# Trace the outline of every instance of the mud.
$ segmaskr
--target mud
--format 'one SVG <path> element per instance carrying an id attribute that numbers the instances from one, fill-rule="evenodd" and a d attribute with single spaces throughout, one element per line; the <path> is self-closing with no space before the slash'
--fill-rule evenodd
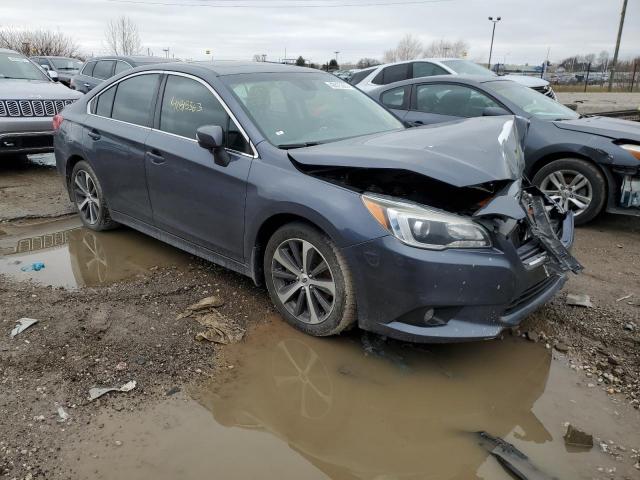
<path id="1" fill-rule="evenodd" d="M 640 385 L 640 219 L 606 215 L 578 231 L 574 254 L 586 267 L 584 274 L 571 278 L 562 293 L 502 340 L 453 346 L 420 347 L 393 342 L 354 330 L 338 338 L 315 339 L 297 333 L 275 316 L 267 294 L 248 279 L 181 252 L 128 229 L 99 233 L 83 230 L 75 217 L 53 218 L 69 204 L 46 155 L 29 167 L 0 166 L 0 287 L 0 477 L 14 479 L 145 478 L 368 478 L 382 480 L 397 478 L 505 479 L 511 478 L 475 436 L 481 430 L 515 445 L 543 474 L 558 478 L 631 479 L 639 476 Z M 219 312 L 247 333 L 241 344 L 223 347 L 194 340 L 201 327 L 195 319 L 177 317 L 190 305 L 214 293 L 225 301 Z M 566 423 L 594 436 L 595 446 L 588 451 L 564 446 Z M 120 386 L 133 380 L 138 384 L 130 393 L 111 393 L 91 403 L 87 398 L 90 387 Z M 565 306 L 566 293 L 589 294 L 594 308 Z M 9 333 L 20 317 L 38 318 L 39 322 L 12 340 Z M 46 264 L 40 271 L 21 271 L 35 261 Z M 70 418 L 59 424 L 58 407 L 62 406 Z M 15 188 L 1 188 L 19 177 Z M 39 202 L 40 185 L 48 200 Z"/>
<path id="2" fill-rule="evenodd" d="M 192 388 L 188 393 L 142 412 L 100 415 L 95 423 L 104 428 L 90 427 L 63 450 L 81 478 L 118 479 L 124 478 L 155 479 L 190 478 L 241 478 L 423 479 L 511 478 L 481 443 L 475 432 L 485 430 L 514 444 L 548 478 L 574 479 L 608 477 L 606 471 L 615 471 L 618 479 L 638 474 L 629 455 L 618 460 L 596 448 L 578 451 L 564 445 L 565 422 L 587 426 L 602 442 L 615 437 L 617 448 L 637 447 L 640 423 L 634 410 L 624 409 L 612 415 L 605 394 L 577 385 L 577 374 L 552 360 L 550 351 L 540 345 L 513 338 L 498 342 L 424 348 L 387 341 L 377 341 L 374 350 L 358 331 L 337 339 L 310 338 L 275 319 L 254 329 L 246 343 L 226 349 L 211 383 Z M 86 455 L 76 456 L 81 447 Z"/>

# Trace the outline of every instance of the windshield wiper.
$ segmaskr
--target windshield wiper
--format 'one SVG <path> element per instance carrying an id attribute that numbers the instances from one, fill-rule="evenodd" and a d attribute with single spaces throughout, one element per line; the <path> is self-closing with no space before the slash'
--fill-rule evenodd
<path id="1" fill-rule="evenodd" d="M 308 147 L 318 145 L 321 143 L 319 142 L 300 142 L 302 143 L 281 144 L 277 145 L 278 148 L 283 149 L 291 149 Z"/>

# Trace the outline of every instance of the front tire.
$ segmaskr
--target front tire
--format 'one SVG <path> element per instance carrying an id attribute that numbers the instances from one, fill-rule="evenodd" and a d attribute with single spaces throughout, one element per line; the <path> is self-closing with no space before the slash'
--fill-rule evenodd
<path id="1" fill-rule="evenodd" d="M 553 161 L 541 168 L 534 176 L 533 183 L 565 209 L 573 211 L 576 225 L 582 225 L 594 219 L 603 209 L 606 199 L 606 181 L 599 169 L 593 163 L 580 159 L 568 158 Z"/>
<path id="2" fill-rule="evenodd" d="M 95 231 L 100 231 L 112 229 L 119 225 L 111 219 L 107 203 L 101 186 L 96 174 L 90 165 L 85 161 L 80 161 L 73 168 L 70 181 L 70 187 L 75 205 L 83 225 L 88 228 Z"/>
<path id="3" fill-rule="evenodd" d="M 265 282 L 271 298 L 275 306 L 288 323 L 305 333 L 316 336 L 326 336 L 338 334 L 356 321 L 356 303 L 350 270 L 345 260 L 330 238 L 309 225 L 297 222 L 283 226 L 272 235 L 266 247 L 264 259 Z"/>

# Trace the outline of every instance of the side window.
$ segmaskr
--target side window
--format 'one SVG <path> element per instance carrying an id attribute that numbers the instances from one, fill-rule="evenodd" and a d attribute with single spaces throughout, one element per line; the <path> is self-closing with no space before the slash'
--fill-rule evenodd
<path id="1" fill-rule="evenodd" d="M 111 118 L 143 126 L 149 126 L 150 114 L 152 110 L 159 76 L 158 74 L 142 74 L 124 80 L 118 84 L 113 105 Z"/>
<path id="2" fill-rule="evenodd" d="M 112 72 L 114 61 L 102 60 L 98 61 L 93 71 L 93 77 L 100 79 L 107 79 L 112 76 Z"/>
<path id="3" fill-rule="evenodd" d="M 88 62 L 84 67 L 82 71 L 82 74 L 88 76 L 93 76 L 93 72 L 96 62 Z"/>
<path id="4" fill-rule="evenodd" d="M 366 69 L 368 70 L 364 70 L 354 73 L 352 76 L 349 80 L 349 83 L 353 85 L 357 85 L 359 83 L 370 74 L 372 73 L 373 69 Z"/>
<path id="5" fill-rule="evenodd" d="M 422 112 L 461 117 L 470 117 L 481 116 L 485 107 L 501 107 L 498 103 L 482 93 L 467 86 L 450 84 L 417 85 L 415 104 L 417 110 Z"/>
<path id="6" fill-rule="evenodd" d="M 387 84 L 408 79 L 410 76 L 411 63 L 405 63 L 401 64 L 390 66 L 383 69 L 383 84 Z"/>
<path id="7" fill-rule="evenodd" d="M 116 75 L 132 68 L 130 65 L 122 61 L 116 61 L 114 75 Z"/>
<path id="8" fill-rule="evenodd" d="M 413 71 L 412 78 L 426 77 L 431 76 L 449 74 L 446 70 L 437 65 L 430 62 L 413 62 Z"/>
<path id="9" fill-rule="evenodd" d="M 409 88 L 404 86 L 388 90 L 381 95 L 381 103 L 386 106 L 390 108 L 400 109 L 404 107 L 405 103 L 405 99 L 406 93 Z"/>
<path id="10" fill-rule="evenodd" d="M 101 116 L 107 117 L 111 117 L 112 108 L 117 86 L 115 86 L 108 89 L 103 93 L 100 94 L 96 100 L 95 114 Z"/>

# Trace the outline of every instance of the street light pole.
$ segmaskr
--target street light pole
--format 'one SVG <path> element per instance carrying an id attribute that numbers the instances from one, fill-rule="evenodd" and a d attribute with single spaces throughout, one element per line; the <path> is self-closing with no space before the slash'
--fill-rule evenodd
<path id="1" fill-rule="evenodd" d="M 501 20 L 501 17 L 496 17 L 494 20 L 494 17 L 488 17 L 488 18 L 493 24 L 491 42 L 490 47 L 490 51 L 488 65 L 489 70 L 491 68 L 491 64 L 492 52 L 494 40 L 496 24 L 498 22 Z"/>
<path id="2" fill-rule="evenodd" d="M 338 62 L 338 54 L 341 52 L 337 51 L 334 51 L 335 54 L 336 64 L 339 65 Z"/>
<path id="3" fill-rule="evenodd" d="M 627 0 L 623 0 L 623 4 L 621 14 L 614 55 L 612 62 L 612 66 L 609 78 L 608 91 L 611 92 L 613 83 L 613 79 L 616 69 L 619 50 L 621 38 L 626 12 Z"/>

